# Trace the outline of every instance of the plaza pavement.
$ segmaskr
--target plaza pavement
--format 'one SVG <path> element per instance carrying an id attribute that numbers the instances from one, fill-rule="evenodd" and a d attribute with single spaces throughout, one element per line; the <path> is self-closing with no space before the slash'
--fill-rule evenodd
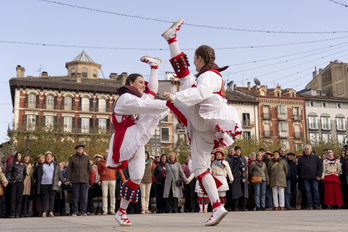
<path id="1" fill-rule="evenodd" d="M 193 213 L 159 214 L 146 215 L 134 214 L 128 216 L 134 226 L 129 227 L 120 227 L 112 215 L 84 216 L 73 217 L 65 216 L 50 218 L 40 218 L 0 219 L 0 232 L 13 231 L 50 231 L 85 231 L 127 231 L 131 232 L 146 231 L 160 232 L 179 231 L 188 231 L 192 232 L 197 231 L 251 231 L 255 232 L 264 231 L 294 231 L 298 232 L 303 231 L 323 231 L 327 232 L 340 231 L 348 231 L 348 210 L 323 210 L 319 211 L 315 210 L 310 211 L 300 210 L 302 211 L 295 210 L 291 211 L 277 212 L 272 211 L 258 212 L 229 212 L 225 218 L 218 226 L 210 227 L 205 227 L 204 223 L 209 217 L 211 213 Z"/>

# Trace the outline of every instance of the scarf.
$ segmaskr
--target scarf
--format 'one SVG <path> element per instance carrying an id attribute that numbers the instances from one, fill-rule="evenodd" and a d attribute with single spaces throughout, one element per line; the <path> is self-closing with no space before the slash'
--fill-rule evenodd
<path id="1" fill-rule="evenodd" d="M 83 153 L 80 155 L 80 154 L 76 152 L 75 156 L 76 155 L 81 157 L 86 155 Z M 105 159 L 105 158 L 104 157 L 104 159 Z"/>
<path id="2" fill-rule="evenodd" d="M 117 89 L 117 94 L 120 96 L 125 93 L 129 93 L 136 96 L 140 98 L 141 96 L 140 92 L 134 87 L 129 85 L 124 85 L 126 86 L 123 86 Z"/>
<path id="3" fill-rule="evenodd" d="M 162 170 L 162 178 L 165 178 L 166 167 L 166 163 L 163 164 L 162 162 L 163 169 Z"/>
<path id="4" fill-rule="evenodd" d="M 28 167 L 29 163 L 30 162 L 25 162 L 23 163 L 27 166 L 25 167 Z"/>
<path id="5" fill-rule="evenodd" d="M 278 162 L 282 159 L 281 158 L 280 156 L 278 159 L 273 158 L 272 160 L 276 162 Z"/>
<path id="6" fill-rule="evenodd" d="M 53 159 L 49 164 L 46 160 L 44 163 L 50 166 L 53 162 Z"/>
<path id="7" fill-rule="evenodd" d="M 329 164 L 335 164 L 336 162 L 336 158 L 334 155 L 334 157 L 330 159 L 328 156 L 327 161 Z"/>
<path id="8" fill-rule="evenodd" d="M 256 164 L 257 165 L 260 167 L 264 166 L 263 165 L 263 161 L 261 160 L 262 161 L 255 160 L 257 161 Z"/>
<path id="9" fill-rule="evenodd" d="M 240 177 L 243 183 L 244 181 L 245 183 L 246 177 L 246 168 L 243 162 L 242 161 L 242 153 L 240 156 L 236 155 L 234 155 L 235 161 L 238 166 L 239 164 Z"/>
<path id="10" fill-rule="evenodd" d="M 217 159 L 211 164 L 214 166 L 218 167 L 222 169 L 225 169 L 225 165 L 223 163 L 223 159 Z"/>
<path id="11" fill-rule="evenodd" d="M 150 163 L 150 159 L 146 161 L 145 164 L 146 165 L 148 165 Z"/>
<path id="12" fill-rule="evenodd" d="M 308 155 L 307 156 L 303 150 L 303 155 L 308 157 L 309 156 L 312 154 L 312 150 L 311 153 Z"/>
<path id="13" fill-rule="evenodd" d="M 177 163 L 174 161 L 172 162 L 170 161 L 167 163 L 172 164 Z"/>

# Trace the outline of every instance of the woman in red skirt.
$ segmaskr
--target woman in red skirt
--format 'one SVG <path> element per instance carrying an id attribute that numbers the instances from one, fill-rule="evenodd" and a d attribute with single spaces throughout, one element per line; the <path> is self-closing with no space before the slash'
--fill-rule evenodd
<path id="1" fill-rule="evenodd" d="M 342 206 L 343 204 L 342 196 L 341 191 L 341 183 L 339 179 L 339 175 L 341 172 L 341 163 L 336 158 L 333 152 L 331 149 L 327 151 L 327 159 L 323 161 L 323 173 L 322 175 L 324 187 L 324 204 L 329 206 L 332 208 L 338 208 L 338 206 Z"/>

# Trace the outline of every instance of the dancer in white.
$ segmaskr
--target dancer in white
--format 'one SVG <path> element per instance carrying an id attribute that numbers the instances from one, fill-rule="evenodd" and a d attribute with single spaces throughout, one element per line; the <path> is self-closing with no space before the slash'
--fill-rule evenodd
<path id="1" fill-rule="evenodd" d="M 229 132 L 233 137 L 242 132 L 240 123 L 237 112 L 233 107 L 227 105 L 225 97 L 224 85 L 220 72 L 228 67 L 220 68 L 214 63 L 215 59 L 215 54 L 213 49 L 205 45 L 199 47 L 195 52 L 194 63 L 198 72 L 196 81 L 188 68 L 189 64 L 186 55 L 180 51 L 177 41 L 177 34 L 183 22 L 183 18 L 175 23 L 166 31 L 162 35 L 169 45 L 171 57 L 170 61 L 178 78 L 180 78 L 181 90 L 173 95 L 169 93 L 162 94 L 168 102 L 168 107 L 176 114 L 178 118 L 185 126 L 186 132 L 191 144 L 192 166 L 196 177 L 201 184 L 204 191 L 209 197 L 213 210 L 211 217 L 205 224 L 207 226 L 217 225 L 228 213 L 221 204 L 219 198 L 217 188 L 221 186 L 221 182 L 212 176 L 209 171 L 211 154 L 212 150 L 221 146 L 230 146 L 233 142 L 231 137 L 225 132 Z"/>
<path id="2" fill-rule="evenodd" d="M 109 155 L 107 161 L 107 167 L 114 169 L 125 169 L 128 165 L 130 177 L 126 183 L 122 186 L 120 207 L 115 216 L 115 220 L 122 226 L 131 226 L 131 222 L 128 219 L 126 212 L 129 202 L 138 202 L 138 186 L 143 178 L 145 167 L 144 163 L 145 155 L 145 150 L 144 146 L 150 139 L 155 131 L 159 120 L 168 115 L 169 110 L 166 106 L 166 102 L 159 100 L 153 100 L 158 89 L 158 67 L 161 62 L 161 59 L 144 56 L 141 61 L 150 65 L 151 71 L 149 82 L 147 87 L 142 75 L 136 74 L 132 74 L 127 77 L 126 85 L 118 89 L 119 98 L 114 105 L 112 115 L 112 121 L 115 131 L 111 138 L 109 148 Z"/>

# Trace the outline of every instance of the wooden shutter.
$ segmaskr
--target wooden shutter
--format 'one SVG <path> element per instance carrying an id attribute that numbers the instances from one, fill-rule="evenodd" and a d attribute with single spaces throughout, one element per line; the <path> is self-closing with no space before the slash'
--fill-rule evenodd
<path id="1" fill-rule="evenodd" d="M 42 129 L 45 129 L 46 123 L 44 114 L 41 118 L 41 123 Z"/>
<path id="2" fill-rule="evenodd" d="M 73 96 L 72 101 L 72 110 L 75 110 L 76 109 L 75 102 L 75 96 Z"/>
<path id="3" fill-rule="evenodd" d="M 46 95 L 44 95 L 43 102 L 43 109 L 46 109 L 47 99 L 46 100 Z"/>
<path id="4" fill-rule="evenodd" d="M 93 96 L 90 100 L 90 111 L 94 111 L 94 103 Z"/>
<path id="5" fill-rule="evenodd" d="M 107 99 L 106 102 L 106 112 L 110 112 L 110 99 Z"/>
<path id="6" fill-rule="evenodd" d="M 110 119 L 107 119 L 106 122 L 106 132 L 108 133 L 112 132 L 112 133 L 114 132 L 110 131 L 110 127 L 111 125 L 110 124 Z M 111 127 L 111 129 L 112 131 L 113 129 L 113 127 Z"/>
<path id="7" fill-rule="evenodd" d="M 39 128 L 40 122 L 40 116 L 38 115 L 36 115 L 35 126 L 36 130 L 39 130 L 40 126 Z"/>
<path id="8" fill-rule="evenodd" d="M 24 130 L 27 126 L 27 115 L 23 115 L 22 120 L 22 129 Z"/>
<path id="9" fill-rule="evenodd" d="M 94 129 L 93 131 L 94 127 L 93 125 L 94 119 L 93 117 L 89 119 L 89 133 L 94 133 Z"/>
<path id="10" fill-rule="evenodd" d="M 83 98 L 79 97 L 79 111 L 83 110 L 82 109 L 82 99 Z"/>
<path id="11" fill-rule="evenodd" d="M 65 103 L 64 105 L 65 101 L 65 97 L 63 95 L 61 98 L 60 105 L 59 109 L 61 110 L 65 110 Z"/>
<path id="12" fill-rule="evenodd" d="M 36 98 L 36 108 L 40 108 L 40 95 L 37 95 Z"/>
<path id="13" fill-rule="evenodd" d="M 81 133 L 81 120 L 83 119 L 79 118 L 78 117 L 77 129 L 77 133 Z"/>
<path id="14" fill-rule="evenodd" d="M 54 99 L 54 109 L 58 109 L 58 105 L 57 98 L 59 97 L 55 96 Z"/>
<path id="15" fill-rule="evenodd" d="M 99 100 L 101 99 L 96 98 L 96 110 L 94 111 L 99 112 Z"/>
<path id="16" fill-rule="evenodd" d="M 73 117 L 72 120 L 72 132 L 75 133 L 76 133 L 76 117 Z"/>
<path id="17" fill-rule="evenodd" d="M 94 119 L 96 120 L 96 124 L 95 129 L 96 127 L 95 132 L 96 133 L 100 132 L 99 131 L 99 119 L 98 118 Z"/>

